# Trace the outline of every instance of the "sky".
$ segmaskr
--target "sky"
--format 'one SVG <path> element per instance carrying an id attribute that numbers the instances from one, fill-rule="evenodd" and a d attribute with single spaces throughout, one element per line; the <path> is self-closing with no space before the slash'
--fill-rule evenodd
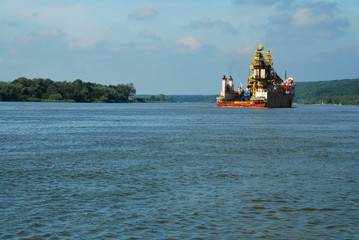
<path id="1" fill-rule="evenodd" d="M 133 83 L 139 94 L 219 94 L 223 75 L 232 75 L 236 86 L 241 82 L 245 85 L 250 74 L 249 66 L 252 60 L 253 54 L 259 44 L 263 44 L 265 49 L 271 51 L 276 72 L 283 77 L 285 72 L 297 82 L 359 78 L 359 1 L 354 0 L 175 0 L 8 0 L 0 0 L 0 81 L 12 81 L 20 77 L 33 78 L 49 78 L 55 81 L 72 81 L 79 79 L 88 82 L 110 85 Z"/>

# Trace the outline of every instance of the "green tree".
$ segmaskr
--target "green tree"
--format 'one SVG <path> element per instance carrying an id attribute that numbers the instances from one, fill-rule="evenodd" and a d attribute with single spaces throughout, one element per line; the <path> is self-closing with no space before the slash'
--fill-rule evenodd
<path id="1" fill-rule="evenodd" d="M 36 78 L 32 80 L 22 77 L 10 82 L 0 82 L 0 101 L 38 101 L 42 100 L 59 101 L 91 102 L 128 102 L 130 97 L 132 97 L 136 92 L 136 90 L 132 84 L 120 84 L 116 86 L 108 86 L 99 84 L 84 82 L 78 78 L 73 82 L 55 82 L 50 79 Z"/>

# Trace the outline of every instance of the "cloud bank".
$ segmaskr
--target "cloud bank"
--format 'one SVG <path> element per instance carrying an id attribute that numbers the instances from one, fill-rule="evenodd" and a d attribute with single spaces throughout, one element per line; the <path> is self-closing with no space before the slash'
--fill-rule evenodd
<path id="1" fill-rule="evenodd" d="M 176 52 L 181 54 L 190 53 L 194 53 L 199 50 L 202 46 L 202 44 L 200 41 L 193 37 L 187 37 L 179 39 L 176 41 L 177 47 L 177 48 Z"/>
<path id="2" fill-rule="evenodd" d="M 211 20 L 213 19 L 207 17 L 203 17 L 203 18 L 198 19 L 191 22 L 189 25 L 183 27 L 186 29 L 193 29 L 197 30 L 206 29 L 213 29 L 218 31 L 221 33 L 225 34 L 230 33 L 228 34 L 233 34 L 237 33 L 237 31 L 234 26 L 230 23 L 225 21 L 219 20 Z"/>
<path id="3" fill-rule="evenodd" d="M 158 16 L 159 14 L 155 9 L 151 8 L 139 8 L 135 10 L 129 15 L 130 18 L 135 19 L 141 20 L 153 18 Z"/>
<path id="4" fill-rule="evenodd" d="M 349 23 L 346 18 L 339 16 L 338 12 L 337 4 L 324 2 L 319 2 L 315 3 L 307 4 L 304 6 L 299 6 L 288 13 L 284 12 L 281 12 L 274 14 L 269 17 L 269 22 L 268 29 L 276 34 L 280 34 L 282 32 L 301 39 L 305 39 L 309 40 L 313 38 L 315 39 L 338 38 L 342 37 L 348 29 Z"/>

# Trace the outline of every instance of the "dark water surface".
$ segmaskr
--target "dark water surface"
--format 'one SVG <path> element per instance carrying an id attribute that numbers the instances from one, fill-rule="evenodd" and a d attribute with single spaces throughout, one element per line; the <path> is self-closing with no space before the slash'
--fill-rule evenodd
<path id="1" fill-rule="evenodd" d="M 55 103 L 0 103 L 0 239 L 359 239 L 359 106 L 347 106 L 296 105 L 290 109 L 267 109 L 217 108 L 210 104 L 77 104 Z"/>

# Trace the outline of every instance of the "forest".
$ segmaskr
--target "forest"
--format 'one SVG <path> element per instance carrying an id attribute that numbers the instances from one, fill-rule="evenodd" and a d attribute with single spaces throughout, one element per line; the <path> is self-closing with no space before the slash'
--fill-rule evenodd
<path id="1" fill-rule="evenodd" d="M 295 86 L 295 97 L 294 102 L 301 104 L 330 104 L 353 105 L 359 105 L 359 79 L 345 79 L 341 80 L 322 81 L 310 82 L 297 82 Z"/>
<path id="2" fill-rule="evenodd" d="M 136 95 L 136 97 L 132 98 L 133 100 L 133 102 L 168 102 L 175 102 L 172 98 L 167 96 L 163 94 L 158 94 L 160 95 Z"/>
<path id="3" fill-rule="evenodd" d="M 156 95 L 136 95 L 136 90 L 132 84 L 104 85 L 82 81 L 78 79 L 72 82 L 56 82 L 50 79 L 37 78 L 29 79 L 23 77 L 10 82 L 0 82 L 0 101 L 39 101 L 62 102 L 101 102 L 112 103 L 135 102 L 200 102 L 215 103 L 217 95 L 167 95 L 162 94 Z M 308 82 L 295 82 L 295 97 L 294 102 L 301 104 L 331 104 L 354 105 L 359 105 L 359 79 L 345 79 L 339 80 Z"/>
<path id="4" fill-rule="evenodd" d="M 40 101 L 63 102 L 95 102 L 118 103 L 129 102 L 131 97 L 136 94 L 136 90 L 132 84 L 104 85 L 81 81 L 83 80 L 78 79 L 72 82 L 63 81 L 61 82 L 56 82 L 50 79 L 37 78 L 29 79 L 22 77 L 10 82 L 0 82 L 0 101 Z"/>

